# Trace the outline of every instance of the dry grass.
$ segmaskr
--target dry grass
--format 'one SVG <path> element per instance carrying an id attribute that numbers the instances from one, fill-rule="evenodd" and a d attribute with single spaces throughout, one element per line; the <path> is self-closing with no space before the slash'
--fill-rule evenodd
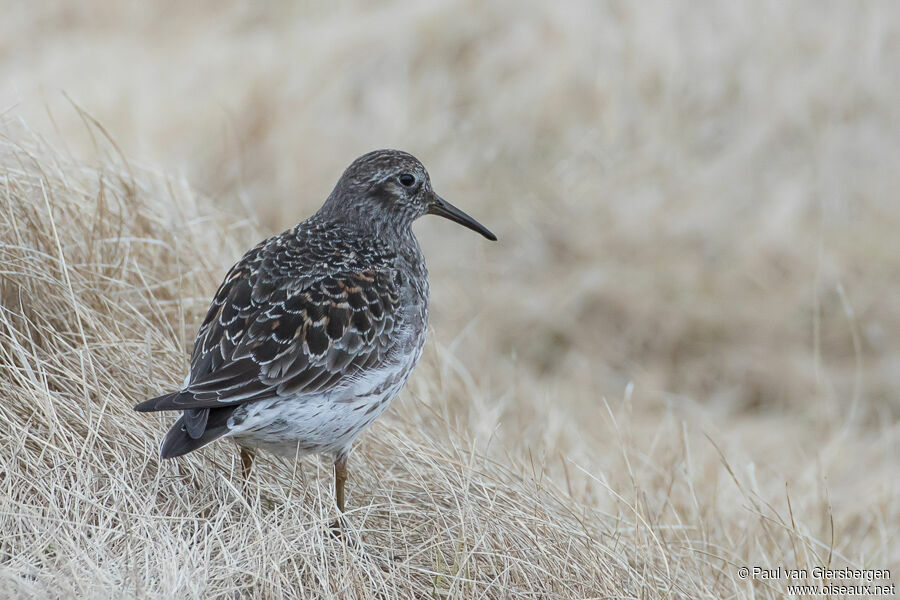
<path id="1" fill-rule="evenodd" d="M 0 195 L 0 597 L 131 597 L 776 598 L 786 593 L 786 583 L 740 580 L 739 566 L 854 566 L 900 570 L 900 338 L 900 169 L 900 12 L 892 2 L 849 4 L 813 2 L 592 3 L 354 3 L 326 9 L 287 3 L 261 10 L 217 3 L 128 4 L 94 0 L 79 4 L 9 3 L 0 22 Z M 254 241 L 314 211 L 348 160 L 374 147 L 410 149 L 429 165 L 437 190 L 500 234 L 498 245 L 434 219 L 416 225 L 432 272 L 433 330 L 423 363 L 391 411 L 365 435 L 351 459 L 350 502 L 356 545 L 329 539 L 323 527 L 333 516 L 328 464 L 262 460 L 248 493 L 241 493 L 233 449 L 226 443 L 163 465 L 155 452 L 168 418 L 134 414 L 130 405 L 180 382 L 196 326 L 223 271 Z"/>

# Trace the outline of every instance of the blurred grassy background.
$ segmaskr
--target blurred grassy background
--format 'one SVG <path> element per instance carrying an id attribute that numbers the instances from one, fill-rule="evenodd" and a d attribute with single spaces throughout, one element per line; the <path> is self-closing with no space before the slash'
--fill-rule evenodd
<path id="1" fill-rule="evenodd" d="M 280 231 L 315 211 L 348 161 L 377 146 L 407 149 L 427 162 L 439 191 L 498 230 L 503 244 L 490 246 L 441 222 L 417 225 L 434 277 L 434 324 L 445 343 L 474 322 L 477 333 L 463 345 L 469 366 L 504 363 L 511 371 L 491 369 L 493 384 L 505 390 L 512 372 L 574 401 L 620 393 L 631 380 L 641 394 L 686 396 L 733 411 L 845 410 L 856 394 L 862 420 L 899 415 L 897 339 L 900 310 L 895 282 L 900 274 L 898 150 L 900 146 L 900 13 L 890 1 L 842 8 L 840 4 L 707 2 L 700 5 L 564 2 L 551 7 L 535 2 L 336 3 L 327 7 L 306 3 L 93 3 L 15 3 L 6 8 L 0 38 L 1 107 L 34 123 L 51 119 L 64 140 L 76 149 L 90 141 L 62 92 L 103 124 L 127 155 L 185 177 L 227 211 L 256 220 L 265 233 Z"/>
<path id="2" fill-rule="evenodd" d="M 134 163 L 184 178 L 211 199 L 213 210 L 235 223 L 236 247 L 288 227 L 317 209 L 347 163 L 379 146 L 404 149 L 424 160 L 438 192 L 496 231 L 501 241 L 493 245 L 443 221 L 425 218 L 415 227 L 432 271 L 432 341 L 454 354 L 470 395 L 453 401 L 479 404 L 478 418 L 467 424 L 483 439 L 508 439 L 515 453 L 567 454 L 597 474 L 610 469 L 608 406 L 628 411 L 651 456 L 658 420 L 670 416 L 738 453 L 746 465 L 763 464 L 760 486 L 777 495 L 786 483 L 813 486 L 825 481 L 857 549 L 867 547 L 872 522 L 897 524 L 898 428 L 900 413 L 900 168 L 900 9 L 895 2 L 597 2 L 427 1 L 307 3 L 85 2 L 5 2 L 0 29 L 0 110 L 65 143 L 74 155 L 97 149 L 73 102 L 97 119 Z M 216 257 L 221 274 L 238 256 Z M 896 543 L 890 550 L 882 560 L 899 561 Z"/>

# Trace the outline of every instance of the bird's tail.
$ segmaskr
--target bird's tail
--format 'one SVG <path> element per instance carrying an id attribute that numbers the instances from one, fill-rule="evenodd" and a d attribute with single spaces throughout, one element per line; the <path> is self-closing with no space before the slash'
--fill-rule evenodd
<path id="1" fill-rule="evenodd" d="M 208 413 L 203 429 L 199 432 L 194 432 L 189 429 L 189 420 L 195 416 L 188 413 L 201 412 L 199 411 L 186 411 L 174 424 L 166 434 L 160 446 L 160 454 L 163 459 L 178 457 L 198 449 L 228 433 L 229 429 L 227 423 L 228 419 L 235 410 L 235 406 L 201 410 Z M 199 435 L 192 435 L 192 433 L 199 433 Z"/>
<path id="2" fill-rule="evenodd" d="M 151 412 L 169 410 L 183 410 L 192 403 L 194 398 L 192 393 L 184 391 L 169 393 L 143 401 L 134 407 L 134 410 L 141 412 Z"/>

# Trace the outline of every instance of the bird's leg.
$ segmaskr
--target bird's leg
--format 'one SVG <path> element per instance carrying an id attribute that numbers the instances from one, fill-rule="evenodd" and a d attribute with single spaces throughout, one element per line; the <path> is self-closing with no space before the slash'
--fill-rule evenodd
<path id="1" fill-rule="evenodd" d="M 341 513 L 345 513 L 345 493 L 344 489 L 348 471 L 347 467 L 348 457 L 348 453 L 342 453 L 336 456 L 334 463 L 335 487 L 335 497 L 338 508 Z"/>
<path id="2" fill-rule="evenodd" d="M 243 478 L 245 486 L 248 482 L 255 454 L 255 450 L 241 446 L 240 449 L 240 454 Z"/>
<path id="3" fill-rule="evenodd" d="M 337 506 L 341 514 L 330 525 L 330 532 L 333 537 L 337 539 L 344 538 L 345 532 L 343 522 L 343 514 L 345 510 L 345 485 L 348 471 L 347 467 L 348 457 L 348 452 L 344 451 L 335 456 L 334 466 L 335 486 L 335 498 Z"/>

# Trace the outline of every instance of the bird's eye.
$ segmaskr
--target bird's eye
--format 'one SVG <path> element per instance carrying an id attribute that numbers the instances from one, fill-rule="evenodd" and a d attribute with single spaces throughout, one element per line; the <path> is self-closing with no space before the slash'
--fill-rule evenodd
<path id="1" fill-rule="evenodd" d="M 399 175 L 398 179 L 401 184 L 406 187 L 411 187 L 416 183 L 416 178 L 412 175 L 408 173 L 404 173 Z"/>

